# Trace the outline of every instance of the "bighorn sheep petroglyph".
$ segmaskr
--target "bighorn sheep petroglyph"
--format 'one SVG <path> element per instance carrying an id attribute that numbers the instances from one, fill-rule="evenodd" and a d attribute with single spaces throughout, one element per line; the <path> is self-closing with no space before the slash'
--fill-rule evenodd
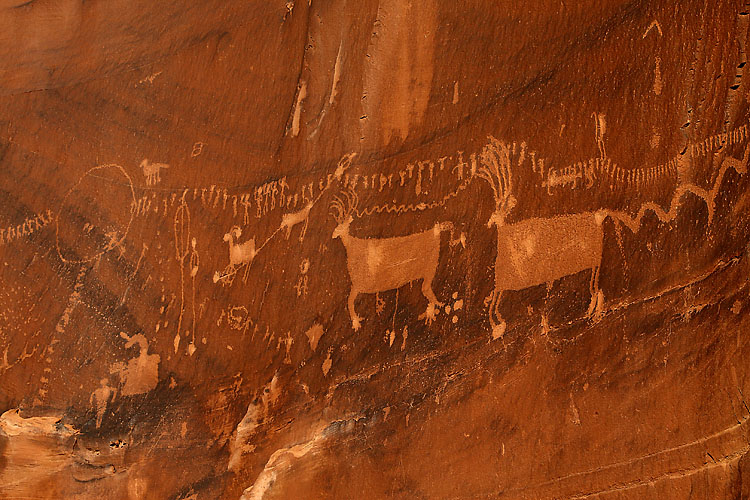
<path id="1" fill-rule="evenodd" d="M 249 268 L 257 253 L 255 246 L 255 240 L 251 238 L 242 243 L 235 243 L 241 237 L 242 231 L 238 226 L 233 226 L 228 233 L 224 235 L 223 240 L 229 244 L 229 263 L 223 272 L 220 275 L 217 271 L 213 277 L 213 282 L 216 283 L 221 279 L 229 277 L 234 275 L 240 267 L 245 266 L 245 270 L 242 282 L 246 281 Z"/>
<path id="2" fill-rule="evenodd" d="M 597 288 L 603 247 L 603 232 L 602 223 L 607 215 L 605 211 L 591 212 L 547 218 L 530 218 L 510 225 L 505 222 L 506 217 L 516 204 L 517 200 L 512 193 L 513 186 L 511 166 L 514 147 L 490 136 L 490 142 L 485 147 L 480 157 L 482 165 L 477 174 L 487 182 L 493 190 L 496 207 L 488 222 L 487 227 L 495 226 L 497 233 L 497 253 L 495 265 L 495 285 L 490 307 L 489 316 L 493 338 L 500 338 L 505 333 L 506 323 L 496 309 L 505 290 L 519 290 L 545 283 L 549 284 L 562 277 L 591 269 L 590 291 L 591 299 L 587 314 L 600 313 L 603 306 L 603 293 Z"/>
<path id="3" fill-rule="evenodd" d="M 141 163 L 140 166 L 146 179 L 146 183 L 148 186 L 152 186 L 160 182 L 160 169 L 168 169 L 170 165 L 163 163 L 150 163 L 148 159 L 144 159 Z"/>
<path id="4" fill-rule="evenodd" d="M 429 302 L 424 315 L 427 323 L 431 323 L 436 314 L 435 308 L 443 305 L 436 297 L 432 288 L 432 282 L 435 276 L 439 259 L 441 234 L 446 231 L 451 232 L 450 245 L 454 246 L 460 242 L 465 247 L 465 236 L 463 232 L 457 240 L 453 238 L 454 226 L 449 222 L 436 223 L 434 227 L 425 231 L 400 237 L 384 238 L 358 238 L 351 235 L 349 231 L 353 219 L 352 214 L 357 205 L 357 195 L 352 189 L 344 193 L 346 204 L 341 198 L 335 197 L 331 205 L 337 225 L 332 234 L 333 239 L 340 238 L 345 248 L 347 259 L 347 267 L 352 285 L 348 299 L 348 308 L 354 331 L 360 328 L 362 318 L 357 315 L 355 308 L 355 300 L 360 293 L 375 293 L 398 288 L 413 281 L 422 280 L 422 293 Z"/>

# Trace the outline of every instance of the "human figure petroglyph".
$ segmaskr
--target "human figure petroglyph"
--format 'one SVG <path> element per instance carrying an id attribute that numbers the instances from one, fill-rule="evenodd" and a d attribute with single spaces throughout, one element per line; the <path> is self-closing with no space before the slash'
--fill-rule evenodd
<path id="1" fill-rule="evenodd" d="M 23 223 L 15 226 L 10 226 L 6 228 L 0 228 L 0 245 L 7 244 L 24 236 L 28 236 L 40 230 L 51 223 L 55 219 L 51 211 L 47 210 L 44 214 L 40 214 L 36 216 L 27 218 Z"/>
<path id="2" fill-rule="evenodd" d="M 308 273 L 310 267 L 310 263 L 309 259 L 304 259 L 299 267 L 300 274 L 297 283 L 294 288 L 295 288 L 297 293 L 297 297 L 299 297 L 307 294 L 308 290 L 308 281 L 309 277 L 307 273 Z"/>
<path id="3" fill-rule="evenodd" d="M 125 348 L 127 349 L 137 345 L 139 348 L 139 353 L 137 357 L 130 359 L 126 365 L 120 362 L 115 363 L 110 369 L 110 373 L 118 373 L 123 383 L 123 387 L 120 393 L 124 396 L 140 394 L 146 393 L 155 388 L 158 382 L 158 367 L 161 357 L 157 354 L 148 354 L 148 342 L 144 335 L 139 333 L 131 337 L 124 332 L 120 332 L 120 336 L 126 341 Z"/>
<path id="4" fill-rule="evenodd" d="M 607 127 L 606 122 L 606 115 L 602 113 L 596 113 L 595 111 L 592 115 L 595 121 L 595 133 L 597 146 L 600 152 L 600 158 L 607 158 L 606 151 L 604 141 L 604 137 L 606 134 Z"/>
<path id="5" fill-rule="evenodd" d="M 141 163 L 140 166 L 146 179 L 147 186 L 154 186 L 160 182 L 160 169 L 168 169 L 169 165 L 165 163 L 150 163 L 148 159 L 144 159 Z"/>
<path id="6" fill-rule="evenodd" d="M 106 377 L 100 380 L 100 387 L 95 390 L 91 395 L 89 401 L 90 405 L 94 406 L 96 413 L 96 420 L 95 427 L 99 429 L 103 420 L 107 408 L 110 401 L 114 401 L 117 391 L 108 385 L 109 381 Z"/>
<path id="7" fill-rule="evenodd" d="M 251 238 L 242 243 L 238 242 L 242 232 L 238 226 L 234 226 L 224 237 L 224 241 L 229 242 L 230 262 L 222 272 L 214 272 L 213 283 L 231 284 L 239 268 L 245 267 L 243 282 L 246 282 L 250 265 L 258 253 L 279 233 L 285 230 L 288 239 L 294 226 L 305 223 L 299 238 L 301 243 L 304 239 L 308 224 L 310 211 L 332 185 L 334 177 L 338 182 L 350 166 L 357 153 L 351 153 L 343 156 L 339 161 L 333 174 L 327 174 L 316 183 L 312 182 L 302 185 L 300 192 L 290 196 L 285 196 L 284 191 L 288 188 L 286 178 L 266 184 L 255 190 L 258 207 L 257 217 L 262 217 L 276 207 L 277 192 L 281 194 L 277 206 L 296 207 L 301 200 L 305 205 L 302 209 L 283 215 L 279 227 L 259 245 Z M 319 193 L 315 195 L 316 185 Z"/>
<path id="8" fill-rule="evenodd" d="M 683 151 L 661 164 L 655 166 L 625 169 L 619 166 L 609 158 L 598 157 L 572 163 L 564 167 L 554 168 L 540 172 L 542 183 L 547 189 L 548 194 L 552 194 L 553 188 L 568 187 L 575 189 L 583 187 L 589 189 L 597 185 L 614 189 L 624 186 L 630 188 L 641 188 L 652 185 L 660 185 L 666 182 L 675 182 L 679 185 L 692 185 L 695 181 L 695 168 L 693 163 L 700 158 L 712 156 L 727 147 L 746 143 L 748 139 L 748 124 L 744 124 L 734 129 L 710 136 L 700 142 L 688 144 Z"/>
<path id="9" fill-rule="evenodd" d="M 348 308 L 354 331 L 359 330 L 362 318 L 357 315 L 355 308 L 355 300 L 360 293 L 375 293 L 398 288 L 413 281 L 422 280 L 422 293 L 429 302 L 424 315 L 427 323 L 431 323 L 436 314 L 435 308 L 443 305 L 435 296 L 432 287 L 440 254 L 441 233 L 450 231 L 450 246 L 461 243 L 465 247 L 465 236 L 463 232 L 458 239 L 453 239 L 454 227 L 450 222 L 435 223 L 434 227 L 423 232 L 400 237 L 386 238 L 358 238 L 350 235 L 349 230 L 357 203 L 357 194 L 351 190 L 344 193 L 347 203 L 336 196 L 331 205 L 337 225 L 332 234 L 333 239 L 340 238 L 345 248 L 347 257 L 347 266 L 352 284 L 348 300 Z"/>
<path id="10" fill-rule="evenodd" d="M 512 193 L 513 187 L 510 146 L 490 136 L 490 141 L 481 154 L 482 167 L 477 174 L 492 187 L 496 208 L 486 226 L 495 227 L 497 232 L 497 254 L 495 266 L 495 286 L 491 299 L 489 315 L 493 338 L 502 338 L 507 324 L 496 311 L 504 290 L 518 290 L 546 283 L 550 284 L 558 279 L 582 271 L 591 270 L 590 290 L 591 300 L 587 315 L 600 314 L 603 306 L 603 294 L 598 287 L 598 279 L 603 247 L 603 232 L 602 223 L 607 215 L 602 211 L 562 216 L 550 218 L 533 218 L 511 224 L 506 224 L 506 217 L 518 202 Z"/>

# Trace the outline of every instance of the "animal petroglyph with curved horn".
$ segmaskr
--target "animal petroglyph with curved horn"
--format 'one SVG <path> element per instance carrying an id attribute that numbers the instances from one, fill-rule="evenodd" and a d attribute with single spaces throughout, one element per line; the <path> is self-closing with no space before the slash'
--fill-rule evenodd
<path id="1" fill-rule="evenodd" d="M 213 278 L 214 284 L 220 280 L 228 280 L 233 278 L 239 268 L 245 266 L 245 271 L 243 277 L 243 282 L 246 281 L 250 266 L 257 253 L 254 237 L 241 243 L 237 243 L 242 234 L 241 229 L 237 226 L 233 226 L 228 233 L 224 235 L 223 240 L 229 244 L 229 263 L 222 273 L 215 272 Z"/>
<path id="2" fill-rule="evenodd" d="M 361 326 L 362 318 L 356 314 L 355 302 L 358 295 L 362 293 L 377 293 L 398 288 L 413 281 L 422 280 L 422 293 L 429 302 L 424 315 L 427 323 L 431 323 L 436 314 L 436 308 L 443 305 L 436 297 L 432 288 L 432 282 L 435 276 L 440 254 L 441 234 L 446 231 L 451 232 L 450 245 L 454 246 L 459 243 L 465 246 L 465 237 L 463 232 L 458 239 L 453 239 L 454 225 L 449 222 L 439 222 L 432 228 L 422 232 L 400 237 L 382 238 L 360 238 L 350 235 L 350 226 L 358 201 L 356 193 L 351 189 L 343 193 L 347 201 L 335 196 L 331 206 L 337 225 L 332 234 L 333 239 L 340 238 L 345 248 L 347 259 L 347 267 L 352 285 L 348 299 L 348 308 L 353 327 L 356 332 Z"/>

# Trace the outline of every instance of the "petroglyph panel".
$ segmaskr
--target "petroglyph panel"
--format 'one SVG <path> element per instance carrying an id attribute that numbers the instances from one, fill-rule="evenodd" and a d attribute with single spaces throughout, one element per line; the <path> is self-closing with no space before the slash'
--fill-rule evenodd
<path id="1" fill-rule="evenodd" d="M 730 0 L 670 1 L 487 2 L 299 1 L 132 4 L 0 2 L 0 20 L 14 42 L 0 51 L 0 498 L 80 499 L 529 498 L 744 498 L 750 489 L 748 423 L 750 300 L 750 89 L 746 70 L 750 17 L 744 4 Z"/>

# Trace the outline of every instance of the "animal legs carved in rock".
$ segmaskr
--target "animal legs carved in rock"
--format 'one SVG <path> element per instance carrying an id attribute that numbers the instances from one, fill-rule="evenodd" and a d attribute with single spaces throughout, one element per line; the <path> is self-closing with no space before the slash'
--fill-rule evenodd
<path id="1" fill-rule="evenodd" d="M 591 300 L 587 313 L 587 317 L 592 318 L 595 320 L 599 320 L 603 314 L 604 298 L 603 293 L 599 287 L 599 281 L 600 265 L 592 269 L 592 272 L 590 284 Z"/>
<path id="2" fill-rule="evenodd" d="M 422 316 L 427 324 L 429 324 L 436 318 L 436 307 L 442 307 L 444 304 L 437 299 L 431 286 L 432 277 L 425 277 L 422 283 L 422 292 L 429 302 L 426 311 Z"/>
<path id="3" fill-rule="evenodd" d="M 361 322 L 362 318 L 357 315 L 355 308 L 355 300 L 358 295 L 358 291 L 352 289 L 348 298 L 348 308 L 354 331 L 358 331 L 361 326 Z"/>
<path id="4" fill-rule="evenodd" d="M 504 334 L 507 326 L 505 321 L 497 311 L 498 306 L 504 291 L 495 289 L 492 295 L 492 300 L 489 309 L 489 317 L 493 339 L 501 338 Z"/>

